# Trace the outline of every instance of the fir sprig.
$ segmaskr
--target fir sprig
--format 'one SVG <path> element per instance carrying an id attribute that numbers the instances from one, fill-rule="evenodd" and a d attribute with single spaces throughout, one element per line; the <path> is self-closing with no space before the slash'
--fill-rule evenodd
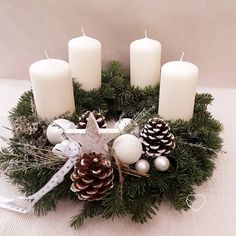
<path id="1" fill-rule="evenodd" d="M 102 208 L 100 206 L 100 202 L 85 202 L 82 209 L 81 210 L 79 214 L 71 218 L 70 225 L 76 229 L 77 229 L 83 224 L 86 219 L 95 217 L 96 216 L 102 213 Z"/>

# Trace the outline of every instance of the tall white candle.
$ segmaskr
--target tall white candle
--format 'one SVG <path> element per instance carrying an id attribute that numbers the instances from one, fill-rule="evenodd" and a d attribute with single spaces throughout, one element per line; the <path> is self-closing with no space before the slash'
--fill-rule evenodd
<path id="1" fill-rule="evenodd" d="M 97 40 L 93 38 L 86 36 L 83 31 L 83 36 L 75 38 L 70 40 L 68 44 L 69 58 L 69 62 L 71 66 L 72 75 L 78 82 L 82 84 L 82 86 L 85 90 L 89 90 L 99 88 L 101 85 L 101 47 L 102 49 L 101 43 Z"/>
<path id="2" fill-rule="evenodd" d="M 147 37 L 146 30 L 145 32 L 145 38 L 137 40 L 132 42 L 130 46 L 130 75 L 131 85 L 137 86 L 141 88 L 143 88 L 150 85 L 155 85 L 159 83 L 160 72 L 161 54 L 161 45 L 158 41 L 151 39 Z"/>
<path id="3" fill-rule="evenodd" d="M 31 79 L 34 98 L 37 113 L 40 118 L 45 119 L 52 119 L 65 113 L 68 112 L 71 114 L 75 111 L 75 107 L 73 91 L 72 80 L 71 74 L 70 67 L 68 63 L 64 61 L 56 59 L 46 59 L 35 62 L 31 65 L 29 70 Z"/>
<path id="4" fill-rule="evenodd" d="M 179 60 L 181 61 L 175 61 L 169 62 L 163 65 L 161 71 L 160 93 L 159 102 L 159 115 L 165 119 L 169 120 L 182 119 L 187 121 L 191 119 L 193 115 L 194 106 L 196 91 L 197 82 L 199 71 L 198 67 L 191 63 L 185 61 Z"/>

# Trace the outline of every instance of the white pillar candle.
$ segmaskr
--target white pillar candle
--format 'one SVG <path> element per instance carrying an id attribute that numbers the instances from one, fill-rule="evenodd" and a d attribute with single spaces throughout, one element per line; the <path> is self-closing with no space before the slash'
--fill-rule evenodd
<path id="1" fill-rule="evenodd" d="M 130 46 L 130 75 L 131 85 L 137 86 L 141 88 L 143 88 L 150 85 L 155 85 L 159 83 L 160 72 L 161 54 L 161 45 L 158 41 L 148 38 L 145 30 L 145 38 L 137 40 L 132 42 Z"/>
<path id="2" fill-rule="evenodd" d="M 29 70 L 31 79 L 34 98 L 36 109 L 38 116 L 42 119 L 52 119 L 68 112 L 71 114 L 75 111 L 75 107 L 73 91 L 72 80 L 71 74 L 70 67 L 68 63 L 64 61 L 56 59 L 46 59 L 35 62 L 31 65 Z"/>
<path id="3" fill-rule="evenodd" d="M 101 85 L 101 47 L 102 49 L 101 43 L 97 40 L 93 38 L 86 36 L 83 31 L 83 36 L 75 38 L 70 40 L 68 44 L 69 58 L 69 62 L 71 66 L 72 75 L 78 82 L 82 84 L 82 88 L 86 90 L 98 89 Z"/>
<path id="4" fill-rule="evenodd" d="M 187 121 L 191 119 L 193 115 L 194 106 L 196 91 L 197 82 L 199 70 L 197 66 L 191 63 L 185 61 L 179 60 L 181 61 L 175 61 L 169 62 L 163 65 L 161 71 L 160 91 L 159 104 L 159 115 L 165 119 L 169 120 L 182 119 Z"/>

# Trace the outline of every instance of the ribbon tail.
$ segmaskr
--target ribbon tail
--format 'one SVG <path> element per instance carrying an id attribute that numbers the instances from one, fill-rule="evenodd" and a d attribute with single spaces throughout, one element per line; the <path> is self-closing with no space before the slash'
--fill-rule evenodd
<path id="1" fill-rule="evenodd" d="M 13 201 L 15 199 L 8 198 L 1 196 L 0 197 L 0 204 L 7 203 L 9 203 Z"/>
<path id="2" fill-rule="evenodd" d="M 21 213 L 25 214 L 31 211 L 36 203 L 44 196 L 53 189 L 64 180 L 64 176 L 71 170 L 74 164 L 74 162 L 77 158 L 78 156 L 74 157 L 70 157 L 67 161 L 59 171 L 57 171 L 47 183 L 47 184 L 38 191 L 32 195 L 27 197 L 21 196 L 13 199 L 0 196 L 0 208 L 2 208 Z M 23 200 L 26 206 L 22 206 L 22 204 L 16 202 L 21 200 Z"/>
<path id="3" fill-rule="evenodd" d="M 18 206 L 15 202 L 18 200 L 27 200 L 27 198 L 23 196 L 21 196 L 17 198 L 11 199 L 13 198 L 8 198 L 0 196 L 0 208 L 2 208 L 17 212 L 25 214 L 25 213 L 29 212 L 32 208 L 28 208 L 20 206 Z"/>

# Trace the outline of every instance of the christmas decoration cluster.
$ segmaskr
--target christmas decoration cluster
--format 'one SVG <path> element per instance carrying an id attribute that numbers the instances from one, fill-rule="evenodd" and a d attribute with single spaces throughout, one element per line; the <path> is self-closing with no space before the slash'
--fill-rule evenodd
<path id="1" fill-rule="evenodd" d="M 19 184 L 22 192 L 28 195 L 39 191 L 55 175 L 62 174 L 61 169 L 71 165 L 72 169 L 68 169 L 61 183 L 54 188 L 38 201 L 34 208 L 36 215 L 44 214 L 54 209 L 60 199 L 67 197 L 76 201 L 82 201 L 84 205 L 80 212 L 71 220 L 71 226 L 77 228 L 87 219 L 99 215 L 105 218 L 111 218 L 118 216 L 131 215 L 133 221 L 143 223 L 153 216 L 163 200 L 164 195 L 176 210 L 186 210 L 190 207 L 186 202 L 187 197 L 194 192 L 195 186 L 201 184 L 210 178 L 215 167 L 214 158 L 221 149 L 222 143 L 220 136 L 222 126 L 207 110 L 207 106 L 214 100 L 210 94 L 196 94 L 193 118 L 189 121 L 179 120 L 167 121 L 158 116 L 158 101 L 159 85 L 142 89 L 131 86 L 129 82 L 129 76 L 122 71 L 118 63 L 113 62 L 102 73 L 102 88 L 89 91 L 84 90 L 74 81 L 74 92 L 76 112 L 73 116 L 69 117 L 65 114 L 50 121 L 43 121 L 35 116 L 32 107 L 32 90 L 23 94 L 15 108 L 10 113 L 10 120 L 12 125 L 13 137 L 7 141 L 9 146 L 0 150 L 0 167 L 14 184 Z M 57 154 L 63 149 L 69 155 L 61 157 Z M 74 151 L 69 144 L 72 139 L 77 145 Z M 77 149 L 82 150 L 78 156 L 72 155 Z M 61 150 L 57 150 L 57 145 L 61 145 Z M 90 140 L 89 143 L 83 140 Z M 70 165 L 66 166 L 67 161 Z"/>
<path id="2" fill-rule="evenodd" d="M 136 162 L 135 167 L 137 171 L 145 174 L 148 173 L 150 167 L 150 163 L 144 159 L 139 160 L 142 155 L 149 158 L 156 158 L 153 163 L 153 164 L 158 171 L 164 171 L 168 170 L 170 163 L 167 157 L 175 147 L 175 139 L 167 123 L 161 118 L 154 117 L 149 119 L 149 121 L 145 124 L 138 137 L 130 134 L 126 134 L 120 135 L 117 139 L 111 140 L 113 143 L 112 147 L 117 158 L 120 163 L 128 165 Z M 80 200 L 86 200 L 90 201 L 101 200 L 109 188 L 113 188 L 113 170 L 111 166 L 111 162 L 101 153 L 90 152 L 92 153 L 84 153 L 78 160 L 75 165 L 73 174 L 71 176 L 72 183 L 71 190 L 77 194 Z M 106 128 L 107 126 L 105 118 L 102 114 L 96 111 L 91 112 L 87 111 L 79 117 L 79 122 L 76 127 L 80 129 L 88 129 L 88 121 L 92 113 L 97 124 L 101 128 Z M 126 126 L 132 123 L 132 122 L 123 126 L 121 131 L 125 130 Z M 136 123 L 133 128 L 134 130 L 136 127 Z"/>

